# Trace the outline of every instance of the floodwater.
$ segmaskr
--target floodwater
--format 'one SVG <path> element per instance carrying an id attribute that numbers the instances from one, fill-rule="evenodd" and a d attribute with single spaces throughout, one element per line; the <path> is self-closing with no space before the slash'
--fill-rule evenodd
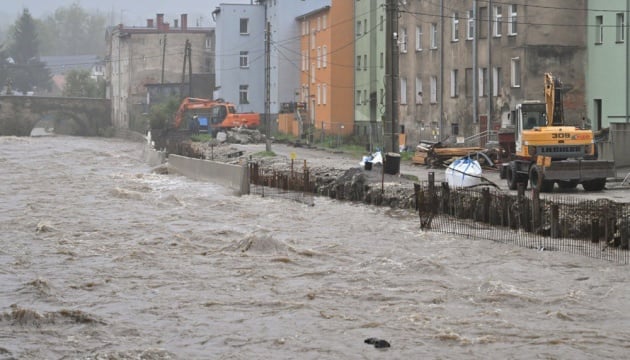
<path id="1" fill-rule="evenodd" d="M 617 359 L 627 357 L 630 349 L 630 290 L 627 266 L 557 252 L 537 251 L 491 242 L 421 231 L 416 217 L 409 213 L 317 198 L 314 207 L 286 200 L 248 196 L 236 197 L 221 187 L 173 175 L 154 174 L 141 160 L 142 145 L 121 140 L 54 136 L 37 138 L 0 137 L 0 359 L 507 359 Z M 363 342 L 370 337 L 387 340 L 392 347 L 380 350 Z"/>

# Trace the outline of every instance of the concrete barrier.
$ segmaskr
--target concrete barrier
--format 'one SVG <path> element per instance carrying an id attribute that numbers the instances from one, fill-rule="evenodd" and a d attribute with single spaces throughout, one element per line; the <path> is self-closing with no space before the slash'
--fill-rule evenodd
<path id="1" fill-rule="evenodd" d="M 152 145 L 146 144 L 143 148 L 143 158 L 144 162 L 153 167 L 163 164 L 166 160 L 166 151 L 158 151 L 152 148 Z"/>
<path id="2" fill-rule="evenodd" d="M 168 166 L 170 170 L 185 176 L 198 180 L 208 180 L 231 189 L 240 195 L 249 193 L 248 166 L 229 164 L 207 160 L 197 159 L 171 154 L 168 157 Z"/>

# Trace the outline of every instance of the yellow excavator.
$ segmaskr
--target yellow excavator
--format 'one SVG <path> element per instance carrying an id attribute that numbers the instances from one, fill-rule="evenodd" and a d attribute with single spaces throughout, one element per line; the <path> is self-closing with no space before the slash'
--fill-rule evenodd
<path id="1" fill-rule="evenodd" d="M 562 83 L 550 73 L 544 73 L 545 103 L 538 101 L 526 101 L 516 107 L 510 114 L 514 127 L 514 145 L 508 162 L 502 163 L 500 177 L 506 179 L 509 188 L 514 191 L 519 183 L 530 183 L 531 188 L 543 192 L 551 192 L 555 184 L 564 189 L 576 188 L 579 183 L 587 191 L 599 191 L 605 188 L 607 177 L 614 177 L 614 161 L 597 160 L 593 131 L 564 124 L 564 114 L 562 100 Z"/>

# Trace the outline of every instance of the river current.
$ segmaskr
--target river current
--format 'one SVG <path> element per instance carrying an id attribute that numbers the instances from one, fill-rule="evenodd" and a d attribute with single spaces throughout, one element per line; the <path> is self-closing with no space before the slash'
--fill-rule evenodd
<path id="1" fill-rule="evenodd" d="M 122 140 L 55 136 L 38 138 L 0 137 L 0 359 L 580 359 L 625 358 L 630 352 L 630 290 L 627 266 L 560 252 L 537 251 L 498 243 L 420 230 L 418 218 L 411 213 L 317 198 L 314 207 L 287 200 L 236 195 L 223 187 L 174 175 L 156 174 L 142 160 L 142 144 Z M 370 337 L 386 340 L 392 346 L 381 350 L 363 342 Z"/>

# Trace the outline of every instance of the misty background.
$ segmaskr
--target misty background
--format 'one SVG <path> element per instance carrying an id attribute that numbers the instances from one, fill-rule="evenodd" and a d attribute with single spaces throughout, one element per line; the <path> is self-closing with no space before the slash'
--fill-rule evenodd
<path id="1" fill-rule="evenodd" d="M 189 26 L 214 27 L 211 12 L 221 3 L 239 3 L 250 4 L 252 0 L 208 0 L 204 1 L 194 0 L 161 1 L 151 0 L 16 0 L 12 1 L 2 0 L 2 6 L 0 10 L 0 43 L 5 45 L 10 41 L 11 29 L 22 14 L 24 8 L 28 10 L 38 26 L 38 35 L 40 43 L 39 55 L 43 56 L 52 55 L 102 54 L 105 46 L 105 31 L 108 26 L 122 23 L 128 26 L 145 26 L 148 18 L 155 18 L 157 13 L 163 13 L 166 22 L 171 22 L 184 13 L 188 14 Z M 83 38 L 90 38 L 73 45 L 67 43 L 67 34 L 62 33 L 69 31 L 83 31 Z M 101 51 L 97 51 L 97 44 L 100 44 Z M 62 30 L 60 24 L 64 24 L 66 29 Z M 82 11 L 68 11 L 78 9 Z M 75 18 L 79 16 L 84 18 Z"/>

